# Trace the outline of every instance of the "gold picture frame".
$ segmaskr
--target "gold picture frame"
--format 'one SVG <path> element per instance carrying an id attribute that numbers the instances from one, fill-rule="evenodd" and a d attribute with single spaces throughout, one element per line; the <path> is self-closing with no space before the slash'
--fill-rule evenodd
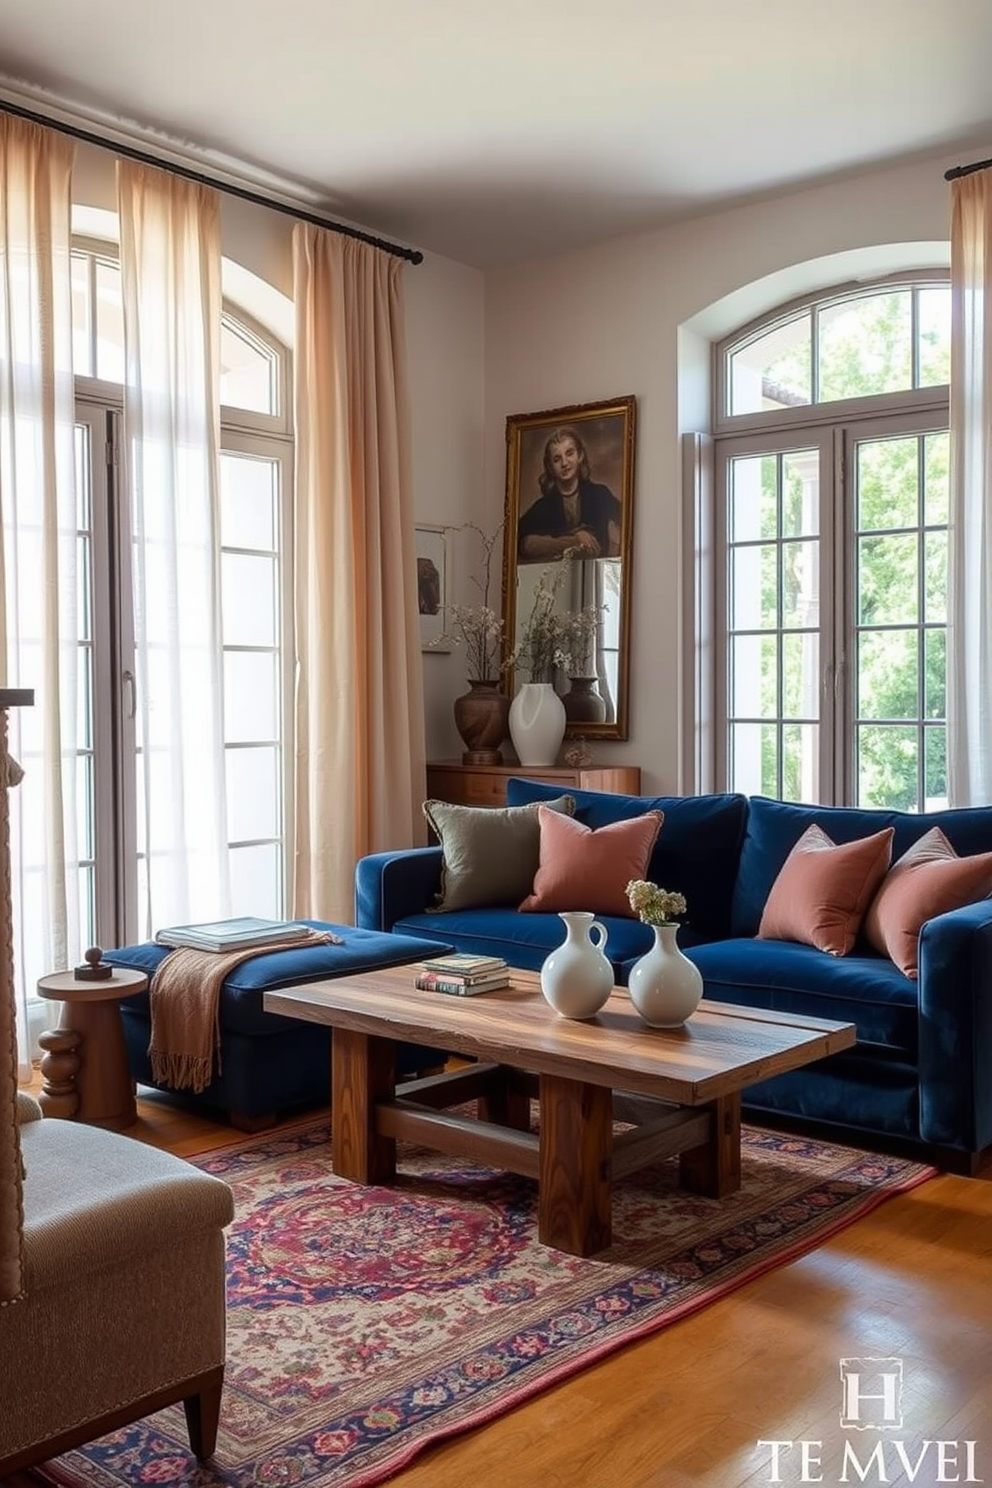
<path id="1" fill-rule="evenodd" d="M 543 573 L 567 556 L 571 566 L 567 590 L 562 586 L 562 608 L 575 614 L 593 604 L 602 610 L 595 642 L 593 692 L 606 703 L 604 718 L 569 722 L 569 735 L 625 740 L 628 736 L 630 638 L 636 402 L 634 394 L 617 398 L 509 416 L 506 421 L 506 482 L 503 563 L 503 613 L 510 647 L 518 642 Z"/>

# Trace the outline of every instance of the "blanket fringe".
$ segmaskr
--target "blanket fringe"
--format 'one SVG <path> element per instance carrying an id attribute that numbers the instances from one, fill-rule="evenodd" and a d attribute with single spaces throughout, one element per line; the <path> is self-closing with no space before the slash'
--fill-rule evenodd
<path id="1" fill-rule="evenodd" d="M 197 1094 L 202 1093 L 212 1081 L 212 1059 L 185 1054 L 154 1051 L 150 1049 L 149 1054 L 153 1079 L 157 1083 L 175 1090 L 189 1090 Z"/>

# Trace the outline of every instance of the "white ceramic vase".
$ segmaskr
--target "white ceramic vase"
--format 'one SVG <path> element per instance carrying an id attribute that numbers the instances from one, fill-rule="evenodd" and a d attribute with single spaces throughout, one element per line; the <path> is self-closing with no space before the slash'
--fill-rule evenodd
<path id="1" fill-rule="evenodd" d="M 695 965 L 684 956 L 677 944 L 677 924 L 653 926 L 655 939 L 653 947 L 635 963 L 629 974 L 628 987 L 630 998 L 637 1012 L 649 1026 L 661 1028 L 674 1028 L 684 1023 L 696 1009 L 702 997 L 703 985 L 701 974 Z"/>
<path id="2" fill-rule="evenodd" d="M 511 704 L 509 714 L 509 732 L 520 763 L 524 766 L 549 766 L 555 764 L 564 735 L 567 721 L 564 705 L 551 683 L 531 683 L 522 684 Z"/>
<path id="3" fill-rule="evenodd" d="M 606 1004 L 614 984 L 612 968 L 604 953 L 608 931 L 590 912 L 560 912 L 559 917 L 566 926 L 566 940 L 544 960 L 540 974 L 541 989 L 547 1002 L 561 1016 L 576 1019 L 591 1018 Z"/>

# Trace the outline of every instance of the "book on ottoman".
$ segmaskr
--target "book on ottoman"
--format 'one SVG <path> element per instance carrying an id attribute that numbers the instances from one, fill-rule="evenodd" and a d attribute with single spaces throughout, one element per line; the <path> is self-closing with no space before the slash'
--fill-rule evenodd
<path id="1" fill-rule="evenodd" d="M 249 948 L 273 943 L 307 938 L 311 933 L 310 927 L 292 922 L 281 922 L 248 916 L 211 922 L 166 928 L 158 931 L 155 938 L 157 943 L 171 947 L 186 947 L 218 952 Z"/>

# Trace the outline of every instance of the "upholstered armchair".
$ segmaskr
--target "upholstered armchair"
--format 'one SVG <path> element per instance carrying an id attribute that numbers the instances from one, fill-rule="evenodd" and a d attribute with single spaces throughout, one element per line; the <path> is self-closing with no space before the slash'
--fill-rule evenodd
<path id="1" fill-rule="evenodd" d="M 225 1359 L 224 1227 L 234 1215 L 228 1186 L 178 1159 L 123 1135 L 69 1121 L 42 1119 L 40 1107 L 17 1089 L 10 917 L 5 712 L 10 696 L 0 691 L 0 1234 L 0 1477 L 50 1458 L 175 1402 L 183 1401 L 194 1455 L 207 1458 L 215 1448 Z"/>

